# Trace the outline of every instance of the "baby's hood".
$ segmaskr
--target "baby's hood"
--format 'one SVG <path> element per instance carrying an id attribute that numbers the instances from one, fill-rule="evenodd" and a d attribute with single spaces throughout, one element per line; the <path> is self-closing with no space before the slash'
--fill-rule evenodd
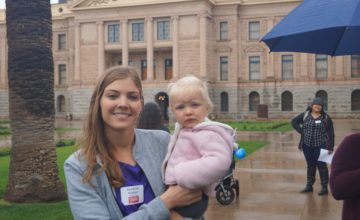
<path id="1" fill-rule="evenodd" d="M 234 129 L 230 126 L 229 125 L 214 121 L 209 120 L 211 119 L 206 118 L 204 122 L 197 124 L 193 129 L 194 131 L 199 130 L 208 130 L 213 131 L 219 134 L 228 144 L 228 145 L 234 149 L 238 149 L 238 145 L 236 143 L 236 130 Z"/>

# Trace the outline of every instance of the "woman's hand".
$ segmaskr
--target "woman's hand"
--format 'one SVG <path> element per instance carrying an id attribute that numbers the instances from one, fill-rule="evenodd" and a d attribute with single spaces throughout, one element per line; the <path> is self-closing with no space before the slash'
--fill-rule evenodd
<path id="1" fill-rule="evenodd" d="M 202 195 L 202 191 L 200 190 L 192 190 L 180 187 L 181 186 L 175 185 L 171 185 L 173 186 L 169 186 L 169 187 L 160 197 L 164 202 L 167 208 L 170 209 L 176 207 L 188 205 L 201 200 Z"/>

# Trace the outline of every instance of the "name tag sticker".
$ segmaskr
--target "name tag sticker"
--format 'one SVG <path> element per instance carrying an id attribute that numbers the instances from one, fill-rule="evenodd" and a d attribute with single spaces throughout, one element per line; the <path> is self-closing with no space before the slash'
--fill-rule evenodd
<path id="1" fill-rule="evenodd" d="M 316 124 L 320 124 L 321 122 L 321 120 L 316 120 L 315 122 Z"/>
<path id="2" fill-rule="evenodd" d="M 121 199 L 122 203 L 126 206 L 129 205 L 133 205 L 141 203 L 143 203 L 144 199 L 144 186 L 142 185 L 137 185 L 135 186 L 122 187 L 121 190 Z"/>

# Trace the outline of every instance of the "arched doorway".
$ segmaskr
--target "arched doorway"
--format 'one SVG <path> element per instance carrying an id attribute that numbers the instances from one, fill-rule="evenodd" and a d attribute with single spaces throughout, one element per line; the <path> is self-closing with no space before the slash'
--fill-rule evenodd
<path id="1" fill-rule="evenodd" d="M 323 90 L 320 90 L 316 92 L 315 97 L 317 98 L 321 98 L 324 104 L 324 111 L 327 111 L 328 109 L 328 97 L 327 92 Z"/>
<path id="2" fill-rule="evenodd" d="M 160 107 L 164 120 L 167 124 L 169 121 L 168 111 L 169 105 L 169 99 L 168 95 L 164 92 L 160 92 L 155 95 L 155 102 L 157 102 Z"/>

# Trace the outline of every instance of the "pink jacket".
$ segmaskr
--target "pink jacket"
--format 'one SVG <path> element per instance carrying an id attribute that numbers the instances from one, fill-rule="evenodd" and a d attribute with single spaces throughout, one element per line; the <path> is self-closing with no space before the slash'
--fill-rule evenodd
<path id="1" fill-rule="evenodd" d="M 220 178 L 224 177 L 229 170 L 232 160 L 232 156 L 235 132 L 230 126 L 218 122 L 210 121 L 208 118 L 206 121 L 197 125 L 192 129 L 181 128 L 179 124 L 176 122 L 175 131 L 170 140 L 168 147 L 168 152 L 162 166 L 162 171 L 165 184 L 170 185 L 176 184 L 189 189 L 200 189 L 204 188 L 204 192 L 209 196 L 215 196 L 215 187 Z"/>

